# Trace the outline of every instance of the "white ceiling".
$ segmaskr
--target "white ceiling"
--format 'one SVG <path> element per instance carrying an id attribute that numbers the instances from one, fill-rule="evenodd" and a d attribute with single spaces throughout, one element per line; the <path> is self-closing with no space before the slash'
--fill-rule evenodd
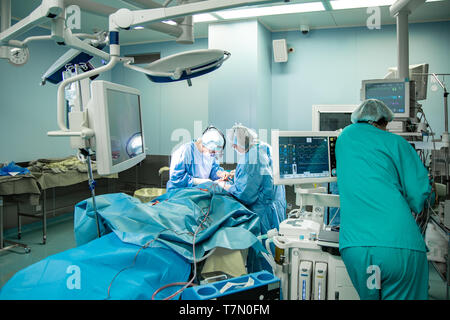
<path id="1" fill-rule="evenodd" d="M 319 12 L 287 14 L 258 17 L 258 20 L 272 32 L 282 31 L 299 30 L 300 26 L 304 24 L 309 25 L 310 29 L 351 27 L 354 26 L 365 26 L 369 15 L 364 8 L 336 10 L 332 10 L 328 0 L 293 0 L 286 4 L 313 2 L 322 2 L 328 10 Z M 445 21 L 450 20 L 450 0 L 428 2 L 422 5 L 409 16 L 409 23 L 439 21 Z M 120 36 L 121 44 L 128 44 L 149 42 L 166 41 L 174 40 L 174 38 L 163 33 L 145 29 L 143 30 L 137 30 L 123 31 Z M 82 9 L 81 23 L 82 27 L 81 32 L 91 33 L 100 30 L 107 30 L 108 26 L 108 20 L 106 16 L 88 12 Z M 42 2 L 39 0 L 11 0 L 13 22 L 25 17 Z M 113 10 L 120 8 L 139 9 L 121 0 L 89 0 L 92 2 L 100 4 Z M 194 32 L 196 38 L 208 36 L 208 22 L 195 23 Z M 389 6 L 381 6 L 381 25 L 395 24 L 395 19 L 389 15 Z M 164 3 L 164 0 L 152 0 L 155 2 Z"/>

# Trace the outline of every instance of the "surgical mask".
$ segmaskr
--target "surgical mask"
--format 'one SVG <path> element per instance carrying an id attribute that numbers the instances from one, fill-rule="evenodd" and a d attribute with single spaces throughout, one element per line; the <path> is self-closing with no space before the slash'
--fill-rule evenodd
<path id="1" fill-rule="evenodd" d="M 236 146 L 233 146 L 234 151 L 239 155 L 243 155 L 246 153 L 239 150 L 238 149 Z"/>

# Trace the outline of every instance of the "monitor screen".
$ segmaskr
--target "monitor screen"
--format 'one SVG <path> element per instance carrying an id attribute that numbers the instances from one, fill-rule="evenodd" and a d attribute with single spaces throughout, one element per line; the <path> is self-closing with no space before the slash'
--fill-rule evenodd
<path id="1" fill-rule="evenodd" d="M 276 184 L 298 184 L 315 182 L 319 183 L 336 181 L 335 174 L 336 163 L 334 153 L 335 144 L 338 134 L 337 132 L 280 132 L 276 133 L 272 133 L 272 145 L 274 152 L 274 179 Z"/>
<path id="2" fill-rule="evenodd" d="M 368 99 L 377 99 L 383 101 L 389 109 L 390 108 L 396 118 L 410 118 L 410 85 L 409 81 L 405 81 L 398 79 L 382 79 L 380 80 L 364 80 L 362 87 L 363 92 L 362 96 L 363 100 Z"/>
<path id="3" fill-rule="evenodd" d="M 325 177 L 329 176 L 328 138 L 326 137 L 279 137 L 279 149 L 280 179 L 293 178 L 320 177 Z"/>
<path id="4" fill-rule="evenodd" d="M 391 83 L 366 83 L 365 99 L 377 99 L 382 101 L 390 108 L 393 113 L 405 113 L 405 82 L 397 82 Z"/>
<path id="5" fill-rule="evenodd" d="M 346 112 L 348 113 L 321 113 L 320 116 L 319 130 L 322 131 L 335 131 L 344 128 L 352 123 L 351 120 L 351 112 Z"/>
<path id="6" fill-rule="evenodd" d="M 336 131 L 342 129 L 351 124 L 351 114 L 357 109 L 358 105 L 312 105 L 312 131 Z"/>
<path id="7" fill-rule="evenodd" d="M 140 97 L 134 94 L 126 93 L 110 89 L 107 89 L 108 117 L 109 122 L 110 138 L 112 165 L 115 165 L 134 157 L 144 152 L 143 148 L 143 144 L 140 109 Z"/>
<path id="8" fill-rule="evenodd" d="M 145 148 L 144 133 L 142 121 L 140 92 L 136 89 L 113 83 L 101 80 L 96 80 L 91 83 L 91 97 L 88 106 L 89 125 L 93 126 L 95 134 L 93 139 L 91 139 L 91 144 L 95 151 L 97 166 L 97 170 L 100 175 L 107 175 L 120 172 L 130 168 L 140 162 L 146 157 Z"/>
<path id="9" fill-rule="evenodd" d="M 430 64 L 424 63 L 421 64 L 409 65 L 409 77 L 410 81 L 414 81 L 415 83 L 414 87 L 415 95 L 415 99 L 419 101 L 420 100 L 425 100 L 427 97 L 428 75 L 429 65 Z M 385 77 L 385 79 L 398 79 L 398 74 L 397 67 L 389 67 L 389 72 Z"/>

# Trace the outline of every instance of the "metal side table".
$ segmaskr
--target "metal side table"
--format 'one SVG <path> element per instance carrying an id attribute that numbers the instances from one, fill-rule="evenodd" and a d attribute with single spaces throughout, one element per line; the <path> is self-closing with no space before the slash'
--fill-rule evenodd
<path id="1" fill-rule="evenodd" d="M 3 232 L 3 211 L 4 201 L 2 196 L 0 196 L 0 252 L 7 250 L 9 250 L 16 247 L 23 247 L 25 251 L 25 253 L 28 253 L 32 250 L 25 244 L 24 244 L 16 242 L 10 240 L 4 239 Z M 5 247 L 6 243 L 7 243 L 11 244 Z"/>

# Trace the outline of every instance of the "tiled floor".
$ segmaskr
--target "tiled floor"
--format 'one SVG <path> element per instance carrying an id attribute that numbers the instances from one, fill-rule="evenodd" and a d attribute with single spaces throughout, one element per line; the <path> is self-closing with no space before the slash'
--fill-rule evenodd
<path id="1" fill-rule="evenodd" d="M 18 247 L 11 250 L 15 252 L 7 251 L 0 252 L 0 288 L 18 271 L 48 256 L 67 250 L 76 246 L 74 237 L 73 226 L 73 214 L 71 213 L 54 218 L 48 219 L 47 236 L 47 241 L 46 245 L 42 245 L 42 232 L 38 222 L 23 230 L 21 242 L 27 244 L 31 249 L 31 253 L 25 254 L 23 248 Z M 429 297 L 433 300 L 445 300 L 447 287 L 445 283 L 430 263 L 430 282 Z M 4 235 L 11 240 L 15 240 L 15 230 L 7 230 Z"/>
<path id="2" fill-rule="evenodd" d="M 26 254 L 23 248 L 17 247 L 6 251 L 0 252 L 0 288 L 18 271 L 51 255 L 67 250 L 76 246 L 74 237 L 73 226 L 73 213 L 68 214 L 48 219 L 47 232 L 47 240 L 45 245 L 42 244 L 42 231 L 40 222 L 36 222 L 31 225 L 24 226 L 21 240 L 17 240 L 16 234 L 16 230 L 5 230 L 5 238 L 26 244 L 31 248 L 31 252 Z"/>

